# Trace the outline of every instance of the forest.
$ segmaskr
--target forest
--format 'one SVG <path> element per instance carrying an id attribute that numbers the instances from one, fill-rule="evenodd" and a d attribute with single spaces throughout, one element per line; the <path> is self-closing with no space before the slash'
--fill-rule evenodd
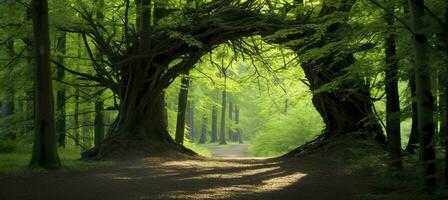
<path id="1" fill-rule="evenodd" d="M 307 199 L 380 199 L 384 200 L 415 199 L 448 199 L 448 2 L 444 0 L 119 0 L 0 0 L 0 199 Z"/>

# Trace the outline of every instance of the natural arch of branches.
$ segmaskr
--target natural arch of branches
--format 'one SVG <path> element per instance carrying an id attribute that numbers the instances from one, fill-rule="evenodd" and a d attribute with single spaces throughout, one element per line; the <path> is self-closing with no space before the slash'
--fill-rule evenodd
<path id="1" fill-rule="evenodd" d="M 128 148 L 135 150 L 140 143 L 149 144 L 147 151 L 179 150 L 192 153 L 181 145 L 174 143 L 167 130 L 167 120 L 164 101 L 164 91 L 176 77 L 189 71 L 201 57 L 222 43 L 233 41 L 235 48 L 239 48 L 237 41 L 247 36 L 260 35 L 268 42 L 283 45 L 293 50 L 300 56 L 313 49 L 326 47 L 326 45 L 340 41 L 340 46 L 347 48 L 334 48 L 322 57 L 309 57 L 302 60 L 301 66 L 305 72 L 311 91 L 317 91 L 327 84 L 346 76 L 347 68 L 355 62 L 353 53 L 363 48 L 353 48 L 343 44 L 342 33 L 350 27 L 344 22 L 344 13 L 349 11 L 354 1 L 349 0 L 343 1 L 343 6 L 336 7 L 324 5 L 317 16 L 311 16 L 311 12 L 297 15 L 295 19 L 287 20 L 281 17 L 261 12 L 262 7 L 254 1 L 214 1 L 177 11 L 191 19 L 177 26 L 159 26 L 159 19 L 172 12 L 156 5 L 151 9 L 149 0 L 137 0 L 136 4 L 137 10 L 136 28 L 130 27 L 127 15 L 124 21 L 124 32 L 121 41 L 114 40 L 114 33 L 107 32 L 106 28 L 93 19 L 93 14 L 86 9 L 79 11 L 89 28 L 69 27 L 60 27 L 66 31 L 81 33 L 94 65 L 95 75 L 74 71 L 56 63 L 60 67 L 89 81 L 96 81 L 102 86 L 113 91 L 119 100 L 117 107 L 119 114 L 106 139 L 98 146 L 84 154 L 84 158 L 104 158 L 118 149 Z M 313 103 L 324 120 L 326 127 L 323 134 L 323 139 L 358 131 L 371 135 L 376 135 L 378 140 L 384 140 L 381 128 L 373 115 L 369 89 L 360 76 L 354 76 L 339 81 L 337 89 L 325 90 L 314 93 Z M 93 54 L 90 39 L 105 58 L 100 60 Z M 335 13 L 343 20 L 333 21 L 327 17 Z M 315 28 L 317 24 L 327 26 L 324 30 Z M 298 0 L 294 6 L 301 6 Z"/>

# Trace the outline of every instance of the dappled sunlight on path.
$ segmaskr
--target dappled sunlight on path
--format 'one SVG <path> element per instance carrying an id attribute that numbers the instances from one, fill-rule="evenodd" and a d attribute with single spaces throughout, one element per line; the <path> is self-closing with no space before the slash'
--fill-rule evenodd
<path id="1" fill-rule="evenodd" d="M 22 178 L 6 178 L 0 179 L 0 199 L 12 200 L 17 199 L 103 199 L 111 200 L 116 199 L 250 199 L 333 199 L 350 199 L 351 195 L 350 182 L 346 175 L 340 174 L 340 171 L 326 165 L 323 169 L 321 164 L 308 160 L 252 159 L 236 159 L 220 158 L 216 159 L 198 158 L 146 158 L 138 160 L 121 161 L 105 169 L 95 170 L 90 172 L 74 173 L 61 172 L 52 174 L 45 174 Z"/>

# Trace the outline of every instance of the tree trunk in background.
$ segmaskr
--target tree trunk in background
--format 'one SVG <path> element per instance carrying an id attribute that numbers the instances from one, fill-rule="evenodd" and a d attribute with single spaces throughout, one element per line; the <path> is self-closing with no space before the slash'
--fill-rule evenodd
<path id="1" fill-rule="evenodd" d="M 65 86 L 63 82 L 65 77 L 65 70 L 57 67 L 56 72 L 56 79 L 58 82 L 56 104 L 56 133 L 58 136 L 58 147 L 65 147 L 66 141 L 66 93 Z M 64 60 L 63 56 L 65 55 L 66 51 L 66 32 L 58 32 L 56 48 L 57 53 L 56 58 L 56 62 L 60 63 L 60 64 L 64 65 Z"/>
<path id="2" fill-rule="evenodd" d="M 435 161 L 434 138 L 434 129 L 435 129 L 433 112 L 434 110 L 434 99 L 431 90 L 431 70 L 428 64 L 427 45 L 428 45 L 424 30 L 422 27 L 424 27 L 424 0 L 409 0 L 411 22 L 414 33 L 413 39 L 414 45 L 415 78 L 416 82 L 416 88 L 418 112 L 418 121 L 420 148 L 420 157 L 423 163 L 424 170 L 425 190 L 431 193 L 435 190 L 436 184 L 436 170 Z"/>
<path id="3" fill-rule="evenodd" d="M 288 99 L 285 99 L 284 112 L 285 115 L 287 115 L 288 111 Z"/>
<path id="4" fill-rule="evenodd" d="M 90 114 L 87 113 L 82 115 L 82 125 L 81 138 L 82 150 L 83 152 L 88 150 L 91 146 L 91 133 Z"/>
<path id="5" fill-rule="evenodd" d="M 191 142 L 194 142 L 195 138 L 195 134 L 194 119 L 195 110 L 194 107 L 194 102 L 195 101 L 191 100 L 187 102 L 187 104 L 188 110 L 186 114 L 188 117 L 188 122 L 189 132 L 188 136 Z"/>
<path id="6" fill-rule="evenodd" d="M 185 131 L 186 111 L 188 99 L 188 95 L 189 81 L 188 74 L 187 74 L 182 77 L 181 82 L 181 86 L 178 99 L 178 108 L 177 117 L 176 132 L 175 139 L 176 143 L 181 144 L 183 144 L 184 141 Z"/>
<path id="7" fill-rule="evenodd" d="M 448 62 L 448 58 L 444 58 L 444 66 L 440 66 L 439 69 L 439 98 L 440 124 L 440 128 L 441 142 L 445 149 L 445 173 L 444 171 L 445 179 L 445 186 L 448 187 L 448 68 L 447 70 Z M 444 26 L 442 33 L 438 36 L 439 42 L 439 49 L 444 52 L 446 57 L 448 54 L 448 26 Z M 448 7 L 445 7 L 445 23 L 448 22 Z"/>
<path id="8" fill-rule="evenodd" d="M 386 74 L 385 78 L 386 82 L 385 84 L 386 100 L 386 129 L 387 135 L 388 145 L 391 161 L 391 165 L 394 169 L 399 170 L 403 169 L 403 164 L 401 158 L 401 144 L 400 121 L 400 106 L 398 84 L 398 63 L 396 51 L 395 33 L 387 33 L 385 40 L 385 54 Z M 385 20 L 389 31 L 393 31 L 395 21 L 394 17 L 394 13 L 385 13 Z M 395 10 L 393 6 L 389 6 L 390 10 Z"/>
<path id="9" fill-rule="evenodd" d="M 240 110 L 238 106 L 235 106 L 235 123 L 237 128 L 236 129 L 236 134 L 238 142 L 241 144 L 243 143 L 242 133 L 240 127 L 239 128 L 240 116 Z"/>
<path id="10" fill-rule="evenodd" d="M 35 79 L 36 83 L 35 88 L 35 132 L 33 150 L 30 166 L 35 167 L 41 167 L 53 169 L 59 168 L 61 164 L 59 158 L 57 151 L 57 138 L 55 130 L 52 83 L 50 61 L 50 44 L 48 18 L 48 4 L 47 0 L 32 0 L 32 7 L 34 44 L 34 48 L 36 63 L 36 75 Z"/>
<path id="11" fill-rule="evenodd" d="M 234 139 L 235 139 L 232 125 L 233 121 L 233 99 L 231 94 L 230 92 L 228 96 L 229 101 L 228 106 L 229 104 L 228 117 L 229 115 L 228 134 L 228 138 L 230 141 L 234 141 Z"/>
<path id="12" fill-rule="evenodd" d="M 14 128 L 14 119 L 13 121 L 12 117 L 14 114 L 14 108 L 15 110 L 14 101 L 15 92 L 14 89 L 14 84 L 13 84 L 11 75 L 7 77 L 8 84 L 6 84 L 5 89 L 4 98 L 0 107 L 1 111 L 2 124 L 1 125 L 1 131 L 5 139 L 11 140 L 15 140 L 16 136 L 16 134 Z M 7 49 L 9 58 L 13 59 L 15 55 L 14 50 L 14 40 L 10 39 L 6 44 Z M 7 68 L 7 74 L 11 74 L 14 67 L 13 66 L 9 66 L 8 70 Z"/>
<path id="13" fill-rule="evenodd" d="M 94 130 L 94 144 L 95 146 L 99 146 L 104 139 L 105 135 L 104 115 L 103 113 L 104 111 L 104 100 L 100 97 L 99 96 L 96 100 L 95 105 L 95 111 Z"/>
<path id="14" fill-rule="evenodd" d="M 225 136 L 226 130 L 225 132 L 226 126 L 226 93 L 226 89 L 224 89 L 222 93 L 222 107 L 221 120 L 220 135 L 220 139 L 219 144 L 226 144 L 226 134 Z"/>
<path id="15" fill-rule="evenodd" d="M 416 89 L 415 78 L 415 74 L 414 70 L 411 70 L 409 80 L 409 85 L 411 94 L 412 102 L 412 124 L 411 131 L 408 143 L 406 149 L 406 151 L 412 154 L 416 154 L 415 149 L 416 149 L 419 142 L 418 131 L 418 111 L 416 97 Z"/>
<path id="16" fill-rule="evenodd" d="M 6 83 L 2 89 L 4 89 L 3 100 L 0 106 L 0 116 L 1 120 L 0 131 L 0 140 L 2 139 L 11 140 L 15 140 L 17 136 L 17 131 L 15 128 L 15 120 L 13 120 L 14 110 L 15 110 L 14 101 L 15 92 L 14 87 L 14 80 L 13 71 L 16 65 L 11 65 L 4 69 L 7 75 L 3 81 Z M 14 37 L 6 33 L 6 39 L 5 45 L 7 53 L 8 59 L 12 61 L 15 57 L 15 50 L 14 43 L 15 45 Z M 15 1 L 11 0 L 6 0 L 5 2 L 6 10 L 6 22 L 12 16 L 13 8 Z"/>
<path id="17" fill-rule="evenodd" d="M 205 144 L 206 140 L 207 128 L 207 116 L 204 114 L 202 118 L 201 134 L 198 144 Z"/>
<path id="18" fill-rule="evenodd" d="M 80 128 L 79 119 L 79 88 L 75 88 L 74 101 L 74 114 L 73 121 L 74 119 L 73 126 L 74 126 L 73 133 L 73 138 L 75 145 L 80 145 L 80 141 L 79 126 Z"/>
<path id="19" fill-rule="evenodd" d="M 104 109 L 104 100 L 102 96 L 102 92 L 100 91 L 97 95 L 95 102 L 95 108 L 94 129 L 94 145 L 95 147 L 99 146 L 104 139 L 105 137 L 104 117 L 103 113 Z M 103 24 L 104 20 L 104 0 L 95 0 L 97 22 L 101 24 Z M 101 65 L 105 64 L 104 63 L 104 57 L 101 51 L 97 49 L 96 52 L 96 64 Z"/>
<path id="20" fill-rule="evenodd" d="M 213 105 L 212 112 L 211 129 L 211 143 L 217 142 L 218 138 L 218 129 L 217 125 L 218 119 L 218 113 L 217 106 L 215 105 Z"/>

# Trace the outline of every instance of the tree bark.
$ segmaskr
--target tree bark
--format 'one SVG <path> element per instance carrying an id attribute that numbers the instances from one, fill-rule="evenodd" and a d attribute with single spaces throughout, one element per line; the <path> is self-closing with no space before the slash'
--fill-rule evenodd
<path id="1" fill-rule="evenodd" d="M 400 170 L 404 167 L 401 159 L 401 144 L 400 121 L 400 106 L 398 86 L 398 63 L 396 51 L 395 33 L 386 33 L 385 44 L 385 59 L 386 69 L 385 75 L 386 109 L 386 128 L 389 152 L 390 153 L 391 165 L 393 169 Z M 385 13 L 385 20 L 389 31 L 393 31 L 395 21 L 394 17 L 394 13 Z M 394 6 L 388 6 L 390 10 L 394 10 Z"/>
<path id="2" fill-rule="evenodd" d="M 374 134 L 377 140 L 381 142 L 386 141 L 382 133 L 382 129 L 375 118 L 372 109 L 373 104 L 370 99 L 370 94 L 369 89 L 361 79 L 360 77 L 354 77 L 345 81 L 337 88 L 330 91 L 326 91 L 314 92 L 312 100 L 313 104 L 324 120 L 325 125 L 324 136 L 327 138 L 338 135 L 343 135 L 354 132 L 363 132 L 369 134 Z M 344 69 L 354 63 L 354 58 L 352 54 L 339 55 L 337 58 L 334 54 L 324 58 L 327 59 L 320 64 L 328 67 L 325 69 L 318 69 L 320 68 L 307 63 L 302 64 L 305 74 L 310 83 L 311 89 L 313 91 L 317 90 L 324 85 L 345 74 Z"/>
<path id="3" fill-rule="evenodd" d="M 57 139 L 55 129 L 52 83 L 50 63 L 50 44 L 48 18 L 48 4 L 47 0 L 32 0 L 33 29 L 34 41 L 34 50 L 36 62 L 35 93 L 35 132 L 33 150 L 30 166 L 33 167 L 42 167 L 52 169 L 57 169 L 61 166 L 57 150 Z"/>
<path id="4" fill-rule="evenodd" d="M 183 144 L 184 140 L 185 133 L 185 126 L 186 116 L 188 97 L 188 93 L 189 83 L 188 74 L 187 74 L 182 77 L 181 84 L 181 86 L 178 99 L 178 106 L 177 119 L 176 130 L 175 141 L 179 144 Z"/>
<path id="5" fill-rule="evenodd" d="M 420 156 L 424 169 L 425 190 L 431 193 L 434 192 L 436 185 L 436 170 L 435 161 L 434 138 L 434 132 L 435 128 L 433 112 L 434 110 L 434 99 L 431 90 L 431 70 L 428 64 L 427 47 L 427 39 L 423 28 L 424 26 L 424 0 L 409 0 L 410 11 L 412 28 L 414 32 L 413 38 L 414 48 L 415 76 L 418 113 L 418 123 L 420 147 Z"/>

